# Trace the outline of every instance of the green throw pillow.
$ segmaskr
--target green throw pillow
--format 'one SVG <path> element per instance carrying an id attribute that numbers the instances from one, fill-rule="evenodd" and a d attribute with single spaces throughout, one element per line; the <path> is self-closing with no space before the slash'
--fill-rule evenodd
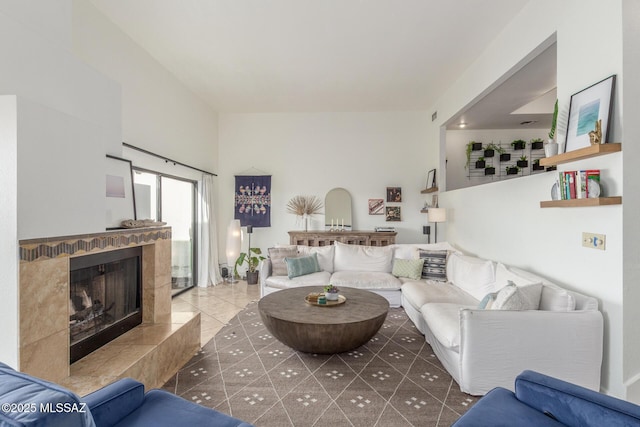
<path id="1" fill-rule="evenodd" d="M 284 260 L 287 266 L 287 274 L 289 279 L 296 277 L 313 273 L 321 271 L 319 265 L 316 252 L 311 255 L 303 257 L 289 258 L 285 258 Z"/>
<path id="2" fill-rule="evenodd" d="M 393 265 L 392 274 L 396 277 L 403 277 L 415 280 L 419 280 L 421 277 L 424 259 L 402 259 L 396 258 Z"/>

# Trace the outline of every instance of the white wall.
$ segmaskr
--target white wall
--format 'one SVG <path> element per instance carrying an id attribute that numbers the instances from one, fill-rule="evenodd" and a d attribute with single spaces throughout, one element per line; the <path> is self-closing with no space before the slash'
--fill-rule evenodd
<path id="1" fill-rule="evenodd" d="M 629 119 L 624 122 L 623 138 L 625 142 L 623 159 L 624 179 L 623 187 L 625 196 L 623 208 L 624 249 L 623 253 L 624 273 L 624 334 L 623 377 L 628 390 L 627 398 L 635 402 L 640 402 L 640 336 L 637 329 L 640 322 L 640 285 L 640 253 L 636 236 L 640 236 L 640 224 L 637 219 L 640 206 L 640 172 L 637 161 L 640 157 L 640 145 L 635 143 L 640 137 L 640 121 L 636 119 L 640 116 L 640 79 L 636 78 L 640 73 L 640 3 L 636 0 L 623 0 L 623 71 L 625 76 L 634 76 L 625 80 L 623 105 L 624 115 Z"/>
<path id="2" fill-rule="evenodd" d="M 0 330 L 0 361 L 17 368 L 19 363 L 18 346 L 18 287 L 14 285 L 18 283 L 17 208 L 17 108 L 17 100 L 15 96 L 0 96 L 0 219 L 0 268 L 2 272 L 2 280 L 0 284 L 2 295 L 0 302 L 0 322 L 3 326 Z"/>
<path id="3" fill-rule="evenodd" d="M 401 242 L 427 241 L 422 234 L 422 225 L 426 224 L 426 215 L 419 213 L 426 197 L 419 192 L 425 188 L 428 170 L 424 163 L 436 164 L 436 158 L 428 159 L 427 146 L 426 123 L 430 118 L 425 111 L 411 112 L 369 113 L 344 113 L 220 114 L 220 158 L 225 160 L 220 163 L 220 211 L 218 229 L 224 231 L 233 216 L 233 200 L 234 174 L 243 174 L 253 167 L 272 175 L 272 212 L 270 228 L 254 229 L 252 244 L 265 250 L 277 243 L 289 243 L 288 231 L 302 229 L 295 216 L 286 212 L 286 202 L 295 195 L 315 195 L 323 200 L 328 191 L 336 187 L 343 187 L 352 195 L 353 224 L 357 230 L 371 230 L 377 226 L 395 226 L 398 232 L 397 240 Z M 368 216 L 368 198 L 385 198 L 386 186 L 402 187 L 402 222 L 385 222 L 385 216 Z M 311 223 L 311 229 L 322 229 L 324 217 L 320 216 Z M 224 254 L 225 238 L 220 240 L 219 250 Z"/>
<path id="4" fill-rule="evenodd" d="M 510 144 L 513 140 L 521 139 L 529 142 L 531 139 L 547 137 L 548 130 L 542 129 L 516 129 L 506 130 L 503 129 L 499 130 L 450 130 L 446 132 L 446 188 L 452 190 L 497 181 L 499 177 L 475 177 L 469 178 L 469 169 L 465 168 L 466 162 L 466 145 L 471 141 L 481 142 L 485 145 L 492 143 L 506 145 Z M 495 153 L 493 164 L 496 168 L 496 174 L 499 174 L 498 169 L 501 165 L 498 159 L 499 154 Z M 527 176 L 530 170 L 528 168 L 525 172 Z M 469 167 L 473 170 L 474 166 L 472 163 Z M 512 161 L 518 160 L 512 157 Z M 543 150 L 540 150 L 541 155 Z"/>
<path id="5" fill-rule="evenodd" d="M 564 286 L 597 297 L 605 317 L 605 346 L 602 373 L 602 388 L 613 395 L 622 396 L 626 394 L 623 371 L 622 308 L 623 300 L 622 249 L 622 206 L 564 209 L 539 209 L 539 201 L 548 200 L 554 173 L 534 176 L 441 193 L 440 204 L 449 210 L 450 218 L 445 227 L 447 238 L 467 251 L 532 270 Z M 612 74 L 618 74 L 619 87 L 616 94 L 612 138 L 619 141 L 621 137 L 622 66 L 621 1 L 587 0 L 569 0 L 562 2 L 540 0 L 528 4 L 474 63 L 431 109 L 438 110 L 439 121 L 429 125 L 428 140 L 434 140 L 443 135 L 440 126 L 508 72 L 533 51 L 556 34 L 558 50 L 558 97 L 561 105 L 568 106 L 570 95 Z M 622 195 L 622 153 L 590 160 L 565 165 L 561 169 L 602 168 L 608 194 Z M 581 231 L 602 233 L 607 235 L 607 250 L 603 252 L 581 248 Z M 594 32 L 584 23 L 593 20 L 593 12 L 597 10 L 599 30 Z"/>
<path id="6" fill-rule="evenodd" d="M 122 141 L 199 168 L 215 172 L 218 164 L 217 114 L 197 96 L 188 90 L 168 71 L 103 15 L 87 0 L 73 0 L 73 51 L 82 59 L 105 75 L 118 82 L 122 92 Z M 180 174 L 179 170 L 175 169 L 173 174 Z M 119 150 L 114 155 L 123 154 Z"/>

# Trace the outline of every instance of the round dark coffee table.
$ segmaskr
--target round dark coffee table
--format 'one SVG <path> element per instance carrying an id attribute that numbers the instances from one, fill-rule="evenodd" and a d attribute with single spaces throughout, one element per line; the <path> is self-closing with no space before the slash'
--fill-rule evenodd
<path id="1" fill-rule="evenodd" d="M 330 354 L 348 351 L 365 344 L 379 330 L 387 316 L 389 304 L 386 299 L 372 292 L 341 286 L 339 294 L 346 296 L 346 303 L 328 307 L 314 306 L 305 302 L 305 296 L 312 292 L 322 292 L 322 287 L 301 287 L 278 291 L 265 296 L 259 301 L 258 306 L 262 320 L 267 329 L 281 342 L 294 349 L 309 353 Z"/>

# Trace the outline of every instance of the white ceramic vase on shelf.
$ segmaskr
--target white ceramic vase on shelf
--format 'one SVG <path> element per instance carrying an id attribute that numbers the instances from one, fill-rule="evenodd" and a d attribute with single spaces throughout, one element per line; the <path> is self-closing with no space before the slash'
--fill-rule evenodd
<path id="1" fill-rule="evenodd" d="M 556 143 L 553 139 L 549 139 L 547 143 L 544 147 L 546 157 L 550 157 L 554 156 L 558 154 L 558 143 Z"/>

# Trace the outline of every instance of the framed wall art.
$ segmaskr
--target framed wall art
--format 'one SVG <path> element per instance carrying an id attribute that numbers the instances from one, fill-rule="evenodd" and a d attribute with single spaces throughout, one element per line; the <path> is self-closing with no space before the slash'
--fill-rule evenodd
<path id="1" fill-rule="evenodd" d="M 387 202 L 402 202 L 402 194 L 401 187 L 387 187 L 386 191 L 387 197 Z"/>
<path id="2" fill-rule="evenodd" d="M 401 207 L 399 206 L 387 206 L 385 209 L 386 221 L 397 222 L 397 221 L 401 221 Z"/>
<path id="3" fill-rule="evenodd" d="M 436 169 L 433 169 L 428 172 L 426 187 L 424 188 L 429 189 L 436 187 Z"/>
<path id="4" fill-rule="evenodd" d="M 383 215 L 384 213 L 384 200 L 382 199 L 368 199 L 368 209 L 369 215 Z"/>
<path id="5" fill-rule="evenodd" d="M 612 107 L 612 101 L 615 85 L 616 76 L 613 75 L 571 96 L 569 115 L 565 144 L 565 153 L 590 146 L 591 144 L 608 142 L 608 136 Z"/>
<path id="6" fill-rule="evenodd" d="M 127 220 L 136 219 L 135 200 L 134 193 L 132 163 L 128 160 L 114 156 L 106 155 L 105 197 L 106 221 L 106 230 L 122 228 L 122 221 Z"/>

